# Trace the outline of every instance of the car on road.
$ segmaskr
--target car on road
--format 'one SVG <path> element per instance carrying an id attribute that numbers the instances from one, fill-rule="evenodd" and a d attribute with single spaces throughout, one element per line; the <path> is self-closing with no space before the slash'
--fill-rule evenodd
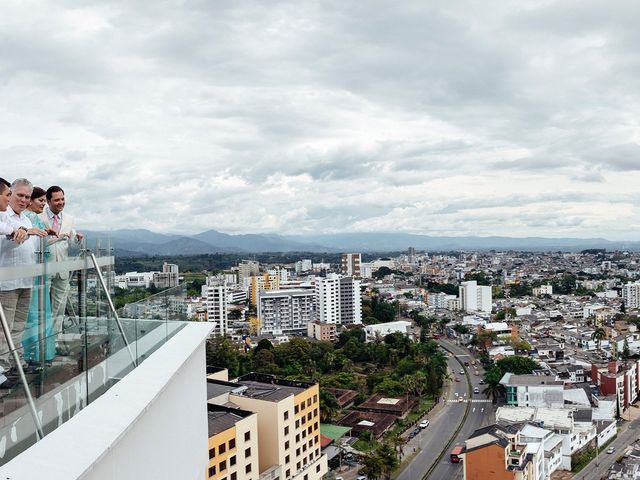
<path id="1" fill-rule="evenodd" d="M 479 371 L 477 370 L 475 370 L 474 373 L 475 376 L 479 376 Z"/>
<path id="2" fill-rule="evenodd" d="M 410 432 L 409 437 L 409 439 L 411 439 L 418 435 L 419 431 L 420 432 L 419 428 L 418 430 L 414 430 Z"/>
<path id="3" fill-rule="evenodd" d="M 479 387 L 475 387 L 474 389 L 474 393 L 476 394 L 479 393 Z"/>
<path id="4" fill-rule="evenodd" d="M 459 373 L 461 374 L 459 375 L 464 375 L 464 369 L 460 369 Z"/>
<path id="5" fill-rule="evenodd" d="M 463 397 L 459 397 L 458 402 L 460 403 L 464 402 L 464 398 Z"/>
<path id="6" fill-rule="evenodd" d="M 615 452 L 615 448 L 613 447 L 609 447 L 606 451 L 607 454 L 613 454 Z"/>
<path id="7" fill-rule="evenodd" d="M 368 477 L 364 476 L 365 475 L 361 475 L 357 477 L 356 480 L 368 480 Z"/>
<path id="8" fill-rule="evenodd" d="M 461 381 L 459 377 L 455 377 L 455 382 L 460 382 Z"/>
<path id="9" fill-rule="evenodd" d="M 482 378 L 479 382 L 480 385 L 483 385 L 484 384 L 484 380 Z"/>
<path id="10" fill-rule="evenodd" d="M 430 423 L 429 422 L 428 420 L 424 420 L 418 425 L 420 429 L 423 429 L 428 427 Z"/>

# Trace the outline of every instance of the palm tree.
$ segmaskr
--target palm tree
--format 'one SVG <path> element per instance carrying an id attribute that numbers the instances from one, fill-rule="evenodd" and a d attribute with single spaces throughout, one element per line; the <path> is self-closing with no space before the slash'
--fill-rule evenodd
<path id="1" fill-rule="evenodd" d="M 499 398 L 504 394 L 504 386 L 498 382 L 491 381 L 487 382 L 486 386 L 482 393 L 484 393 L 487 397 L 492 399 L 492 403 L 495 404 Z"/>
<path id="2" fill-rule="evenodd" d="M 597 350 L 599 351 L 601 350 L 600 348 L 601 340 L 606 337 L 606 331 L 601 327 L 597 327 L 593 332 L 591 336 L 591 339 L 595 341 Z"/>

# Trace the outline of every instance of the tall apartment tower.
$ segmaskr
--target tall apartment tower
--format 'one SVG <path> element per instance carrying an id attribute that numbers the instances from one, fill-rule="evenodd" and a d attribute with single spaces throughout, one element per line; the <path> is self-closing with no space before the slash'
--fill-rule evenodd
<path id="1" fill-rule="evenodd" d="M 257 308 L 260 325 L 260 334 L 274 334 L 305 333 L 309 322 L 315 319 L 314 305 L 315 301 L 315 292 L 310 289 L 288 289 L 286 290 L 260 290 L 258 297 L 258 304 Z"/>
<path id="2" fill-rule="evenodd" d="M 252 305 L 257 306 L 258 297 L 260 290 L 276 290 L 280 288 L 280 272 L 276 270 L 270 270 L 269 272 L 257 275 L 252 275 L 250 278 L 250 301 Z"/>
<path id="3" fill-rule="evenodd" d="M 361 277 L 361 253 L 343 253 L 341 256 L 341 272 L 343 275 Z"/>
<path id="4" fill-rule="evenodd" d="M 361 306 L 360 285 L 360 281 L 351 277 L 340 277 L 335 274 L 331 274 L 324 278 L 316 279 L 315 285 L 316 299 L 316 316 L 319 321 L 323 323 L 345 324 L 356 323 L 361 323 L 362 319 Z"/>
<path id="5" fill-rule="evenodd" d="M 247 278 L 253 275 L 259 275 L 259 262 L 250 260 L 243 260 L 238 264 L 238 269 L 240 280 Z"/>
<path id="6" fill-rule="evenodd" d="M 626 308 L 640 308 L 640 282 L 633 283 L 628 283 L 622 286 L 622 296 L 624 304 Z"/>
<path id="7" fill-rule="evenodd" d="M 470 312 L 481 312 L 490 313 L 492 308 L 492 293 L 491 286 L 479 286 L 476 281 L 467 281 L 461 283 L 459 287 L 460 308 L 465 311 Z"/>
<path id="8" fill-rule="evenodd" d="M 209 276 L 207 282 L 202 288 L 203 295 L 206 299 L 207 317 L 208 321 L 215 324 L 212 335 L 217 336 L 224 336 L 227 332 L 227 315 L 228 293 L 228 287 L 223 277 L 219 277 Z"/>
<path id="9" fill-rule="evenodd" d="M 413 264 L 415 260 L 416 255 L 416 251 L 414 247 L 408 247 L 407 252 L 408 262 L 411 264 Z"/>

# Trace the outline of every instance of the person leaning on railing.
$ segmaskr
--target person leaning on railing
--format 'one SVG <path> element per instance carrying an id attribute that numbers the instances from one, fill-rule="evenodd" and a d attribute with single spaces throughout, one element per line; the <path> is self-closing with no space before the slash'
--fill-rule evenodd
<path id="1" fill-rule="evenodd" d="M 23 353 L 23 359 L 31 366 L 36 369 L 40 368 L 39 362 L 40 358 L 40 323 L 43 322 L 43 328 L 44 360 L 49 366 L 55 356 L 56 341 L 53 323 L 48 281 L 47 276 L 42 276 L 35 279 L 27 320 L 22 339 Z M 44 189 L 36 186 L 32 191 L 30 202 L 25 214 L 36 228 L 46 231 L 49 236 L 46 242 L 43 242 L 44 250 L 43 254 L 46 261 L 50 254 L 49 245 L 58 242 L 60 238 L 53 229 L 47 228 L 39 216 L 43 212 L 46 201 L 46 193 Z M 44 310 L 40 311 L 40 294 L 44 295 L 42 303 Z"/>
<path id="2" fill-rule="evenodd" d="M 20 230 L 31 236 L 19 243 L 15 234 L 7 234 L 0 236 L 0 267 L 14 267 L 36 263 L 36 251 L 40 237 L 47 236 L 46 231 L 34 227 L 24 212 L 29 204 L 33 186 L 27 179 L 17 179 L 11 185 L 11 192 L 8 199 L 9 203 L 3 215 L 2 221 L 15 231 Z M 12 339 L 15 346 L 23 333 L 30 303 L 32 290 L 32 280 L 31 276 L 14 280 L 8 280 L 0 281 L 0 300 Z M 0 332 L 0 363 L 1 373 L 7 372 L 14 373 L 15 366 L 13 358 L 9 350 L 9 343 L 3 332 Z M 11 379 L 3 383 L 0 387 L 11 387 L 16 379 Z M 7 185 L 3 184 L 3 192 Z"/>

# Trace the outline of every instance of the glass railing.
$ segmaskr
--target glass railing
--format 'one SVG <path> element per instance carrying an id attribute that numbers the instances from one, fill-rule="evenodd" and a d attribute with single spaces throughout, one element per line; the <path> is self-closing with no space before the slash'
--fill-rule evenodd
<path id="1" fill-rule="evenodd" d="M 34 238 L 28 241 L 37 244 L 35 257 L 25 256 L 27 263 L 15 265 L 0 265 L 0 324 L 0 364 L 3 368 L 0 378 L 0 466 L 68 420 L 96 399 L 148 357 L 184 326 L 184 289 L 180 287 L 167 290 L 136 304 L 116 310 L 110 294 L 113 277 L 114 257 L 110 255 L 109 241 L 85 240 L 79 242 L 63 241 L 69 244 L 55 252 L 63 243 Z M 0 248 L 15 248 L 8 239 L 3 239 Z M 23 258 L 18 255 L 4 258 Z"/>

